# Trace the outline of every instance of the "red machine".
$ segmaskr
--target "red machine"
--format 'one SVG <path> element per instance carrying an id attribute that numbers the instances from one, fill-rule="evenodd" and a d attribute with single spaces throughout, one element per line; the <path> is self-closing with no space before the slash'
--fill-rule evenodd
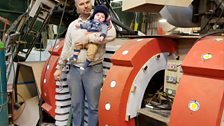
<path id="1" fill-rule="evenodd" d="M 126 0 L 123 3 L 125 10 L 134 11 L 158 11 L 170 24 L 180 27 L 200 27 L 203 34 L 209 31 L 217 31 L 212 34 L 218 33 L 218 36 L 208 36 L 196 41 L 200 36 L 195 37 L 189 36 L 147 36 L 137 36 L 136 32 L 123 25 L 116 14 L 110 6 L 110 0 L 95 0 L 95 5 L 100 4 L 104 4 L 110 9 L 111 20 L 117 30 L 118 38 L 114 40 L 116 42 L 120 36 L 129 34 L 133 38 L 126 41 L 124 45 L 117 50 L 109 50 L 110 54 L 106 56 L 112 56 L 111 52 L 116 51 L 110 59 L 105 61 L 108 72 L 105 79 L 99 103 L 99 126 L 163 126 L 167 125 L 174 126 L 224 126 L 224 41 L 223 32 L 224 24 L 224 5 L 222 0 L 171 0 L 167 1 L 161 0 L 137 0 L 130 2 Z M 32 9 L 18 18 L 11 27 L 6 38 L 6 47 L 7 59 L 10 63 L 7 68 L 7 71 L 11 71 L 13 61 L 25 61 L 39 38 L 47 23 L 52 21 L 54 23 L 59 21 L 58 13 L 65 14 L 65 18 L 60 19 L 64 24 L 68 24 L 73 18 L 77 18 L 78 14 L 74 10 L 74 0 L 37 0 L 36 3 L 31 3 Z M 66 74 L 70 68 L 65 67 L 62 81 L 55 81 L 53 75 L 61 52 L 63 47 L 63 39 L 49 51 L 52 54 L 46 62 L 42 72 L 41 81 L 41 96 L 43 100 L 42 108 L 51 116 L 56 119 L 56 125 L 66 125 L 69 118 L 71 99 L 68 86 L 66 82 Z M 62 6 L 68 6 L 62 10 Z M 42 25 L 36 29 L 36 25 Z"/>
<path id="2" fill-rule="evenodd" d="M 167 68 L 167 62 L 170 56 L 177 51 L 177 44 L 171 39 L 166 38 L 150 39 L 145 39 L 134 39 L 129 41 L 115 53 L 111 59 L 113 64 L 108 73 L 103 86 L 99 107 L 99 125 L 102 126 L 108 125 L 123 126 L 135 126 L 135 119 L 138 115 L 137 113 L 140 108 L 143 101 L 143 97 L 146 92 L 146 88 L 154 75 L 158 72 Z M 222 122 L 224 98 L 224 78 L 223 74 L 224 68 L 224 49 L 223 51 L 224 43 L 224 38 L 219 36 L 217 37 L 207 37 L 202 39 L 195 44 L 189 52 L 184 60 L 182 65 L 183 73 L 174 101 L 170 117 L 169 126 L 188 126 L 190 125 L 195 126 L 201 125 L 206 126 L 220 126 Z M 46 111 L 54 117 L 55 115 L 55 83 L 53 76 L 54 69 L 48 66 L 49 65 L 55 67 L 59 53 L 62 47 L 62 43 L 60 41 L 57 52 L 55 49 L 50 53 L 54 54 L 48 59 L 52 62 L 46 62 L 46 68 L 42 71 L 47 71 L 42 77 L 42 96 L 46 102 L 42 106 Z M 44 95 L 45 93 L 50 95 Z"/>
<path id="3" fill-rule="evenodd" d="M 64 41 L 62 40 L 52 48 L 49 51 L 49 52 L 51 55 L 47 61 L 46 62 L 43 69 L 41 79 L 41 89 L 42 93 L 41 96 L 45 102 L 42 106 L 42 108 L 46 111 L 53 117 L 55 117 L 55 111 L 56 107 L 55 103 L 56 103 L 55 97 L 56 93 L 56 82 L 53 75 L 56 66 L 61 52 L 62 51 L 63 43 Z"/>
<path id="4" fill-rule="evenodd" d="M 137 115 L 132 115 L 128 111 L 127 107 L 134 104 L 131 103 L 134 102 L 141 103 L 143 98 L 144 93 L 147 85 L 143 86 L 143 82 L 138 84 L 134 83 L 135 80 L 138 76 L 139 72 L 143 71 L 148 72 L 154 74 L 164 68 L 165 62 L 162 64 L 159 63 L 166 59 L 164 57 L 163 59 L 164 53 L 171 53 L 175 52 L 176 48 L 175 44 L 172 40 L 166 39 L 135 39 L 131 40 L 116 52 L 113 56 L 111 60 L 113 65 L 110 69 L 104 82 L 100 99 L 99 110 L 99 122 L 100 126 L 106 126 L 104 125 L 113 126 L 134 126 L 135 124 L 134 117 Z M 136 105 L 137 108 L 133 108 L 131 111 L 139 109 L 142 106 Z M 137 95 L 136 99 L 131 100 L 132 95 Z M 150 62 L 153 67 L 148 65 L 147 62 Z M 147 67 L 145 69 L 142 67 Z M 158 67 L 158 69 L 154 68 Z M 152 78 L 148 78 L 149 80 Z M 143 88 L 143 90 L 140 89 Z"/>
<path id="5" fill-rule="evenodd" d="M 220 36 L 209 36 L 201 39 L 195 42 L 196 39 L 187 39 L 180 37 L 137 38 L 128 40 L 124 45 L 115 52 L 111 59 L 112 66 L 110 68 L 105 79 L 99 103 L 99 126 L 141 126 L 140 121 L 147 122 L 143 125 L 157 126 L 158 124 L 154 124 L 147 120 L 157 120 L 161 125 L 180 126 L 224 126 L 224 57 L 224 37 Z M 46 63 L 41 79 L 42 95 L 45 102 L 42 106 L 51 116 L 56 118 L 57 104 L 55 99 L 57 94 L 57 84 L 53 78 L 54 69 L 63 46 L 63 41 L 51 51 L 52 55 Z M 160 87 L 168 88 L 168 90 L 164 89 L 167 99 L 174 99 L 171 110 L 164 116 L 162 110 L 155 109 L 155 106 L 146 107 L 148 104 L 144 102 L 147 101 L 149 95 L 158 95 L 158 99 L 164 102 L 164 97 L 159 96 L 161 92 Z M 177 61 L 182 63 L 180 64 L 169 65 L 170 61 Z M 203 3 L 203 1 L 199 3 L 194 1 L 192 5 L 196 6 Z M 68 120 L 68 116 L 55 119 Z M 147 116 L 147 118 L 139 119 L 141 115 Z M 170 83 L 169 88 L 165 87 L 165 83 Z M 201 25 L 202 30 L 206 30 L 206 26 Z M 176 67 L 180 73 L 176 74 Z M 69 100 L 69 95 L 65 97 Z M 65 103 L 68 107 L 69 102 Z M 68 108 L 65 113 L 70 111 Z M 178 87 L 174 84 L 178 83 Z M 219 8 L 222 4 L 216 7 Z M 171 70 L 167 72 L 168 68 Z"/>
<path id="6" fill-rule="evenodd" d="M 220 37 L 209 37 L 202 39 L 195 44 L 187 55 L 182 64 L 183 70 L 183 75 L 175 97 L 169 125 L 172 126 L 223 126 L 222 117 L 223 116 L 224 104 L 224 49 L 223 51 L 224 45 L 224 38 L 219 36 Z"/>

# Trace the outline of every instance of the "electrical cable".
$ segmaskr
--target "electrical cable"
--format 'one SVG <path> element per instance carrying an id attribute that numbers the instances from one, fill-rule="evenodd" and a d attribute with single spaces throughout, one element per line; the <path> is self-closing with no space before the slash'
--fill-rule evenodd
<path id="1" fill-rule="evenodd" d="M 163 90 L 163 85 L 150 99 L 148 103 L 147 102 L 146 106 L 149 105 L 147 106 L 152 106 L 152 108 L 154 108 L 162 110 L 171 110 L 171 106 L 172 106 L 173 99 L 169 97 L 169 95 L 165 92 L 161 91 Z M 156 104 L 156 103 L 152 101 L 154 97 L 158 97 L 156 96 L 161 97 L 162 97 L 166 98 L 166 102 L 162 103 L 164 104 L 160 103 Z M 163 105 L 169 105 L 165 107 Z"/>
<path id="2" fill-rule="evenodd" d="M 60 21 L 58 29 L 58 31 L 60 31 L 63 19 L 66 7 L 67 3 L 67 0 L 65 0 L 63 9 Z M 55 38 L 54 44 L 52 48 L 53 49 L 54 49 L 58 40 L 59 34 L 57 34 L 56 39 Z M 52 54 L 51 54 L 48 59 L 46 63 L 48 65 L 50 61 L 49 59 L 52 57 Z M 45 69 L 44 73 L 44 77 L 45 76 L 47 69 Z"/>
<path id="3" fill-rule="evenodd" d="M 67 0 L 66 0 L 64 4 L 63 12 L 61 17 L 59 26 L 58 31 L 60 31 L 62 23 L 63 17 L 64 17 L 64 13 L 66 8 L 67 2 Z M 21 97 L 21 98 L 24 102 L 24 106 L 22 110 L 19 114 L 18 117 L 17 117 L 14 119 L 12 120 L 17 120 L 21 115 L 25 108 L 25 101 L 23 97 L 17 92 L 17 95 Z M 56 41 L 57 43 L 58 37 L 59 36 L 57 33 L 56 39 L 54 43 L 53 48 L 56 46 Z M 13 72 L 15 76 L 15 67 L 13 63 Z M 48 59 L 47 64 L 49 64 L 49 61 Z M 44 76 L 46 72 L 46 71 L 45 69 Z M 49 58 L 50 60 L 51 55 L 52 56 L 51 54 Z M 18 60 L 20 59 L 18 58 L 17 58 Z"/>
<path id="4" fill-rule="evenodd" d="M 217 20 L 216 21 L 213 26 L 215 26 L 222 17 L 224 10 L 223 8 L 222 11 L 219 16 Z M 210 25 L 209 31 L 212 27 Z"/>
<path id="5" fill-rule="evenodd" d="M 200 32 L 204 30 L 205 30 L 205 29 L 211 20 L 212 20 L 214 14 L 215 13 L 211 14 L 208 20 L 204 26 L 200 31 Z M 215 8 L 214 12 L 216 12 L 218 8 L 222 5 L 223 2 L 220 2 L 218 6 Z"/>
<path id="6" fill-rule="evenodd" d="M 167 104 L 163 103 L 164 104 L 155 104 L 154 102 L 150 101 L 149 103 L 152 107 L 163 110 L 171 110 L 172 102 L 172 100 L 166 92 L 160 92 L 163 94 L 160 96 L 164 96 L 166 98 Z M 164 105 L 169 105 L 165 107 L 163 107 L 161 106 Z"/>
<path id="7" fill-rule="evenodd" d="M 58 31 L 60 31 L 63 19 L 66 7 L 67 3 L 67 0 L 65 0 L 63 9 L 62 14 L 60 19 L 59 28 L 58 26 Z M 54 42 L 54 44 L 52 48 L 53 49 L 54 49 L 58 40 L 59 35 L 58 33 Z M 60 85 L 59 86 L 60 91 L 59 91 L 60 93 L 63 89 L 63 87 L 61 83 L 61 80 L 59 80 Z M 48 65 L 50 61 L 49 59 L 52 57 L 52 54 L 51 54 L 48 59 L 46 63 Z M 45 76 L 47 69 L 45 69 L 44 73 L 44 77 Z"/>
<path id="8" fill-rule="evenodd" d="M 205 34 L 198 39 L 197 38 L 196 42 L 202 39 L 207 36 L 213 35 L 221 33 L 224 33 L 224 29 L 222 29 L 212 32 L 210 32 L 206 34 Z"/>

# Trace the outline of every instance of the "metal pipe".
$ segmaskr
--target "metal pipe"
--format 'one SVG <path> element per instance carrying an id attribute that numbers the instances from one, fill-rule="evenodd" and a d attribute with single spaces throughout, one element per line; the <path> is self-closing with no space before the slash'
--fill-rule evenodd
<path id="1" fill-rule="evenodd" d="M 0 126 L 8 126 L 8 111 L 7 94 L 7 88 L 6 75 L 6 71 L 5 54 L 5 49 L 4 44 L 1 40 L 0 43 L 0 117 L 1 121 L 0 122 Z"/>
<path id="2" fill-rule="evenodd" d="M 12 10 L 0 9 L 0 12 L 8 13 L 12 13 L 19 14 L 19 15 L 25 13 L 23 12 L 14 11 Z"/>

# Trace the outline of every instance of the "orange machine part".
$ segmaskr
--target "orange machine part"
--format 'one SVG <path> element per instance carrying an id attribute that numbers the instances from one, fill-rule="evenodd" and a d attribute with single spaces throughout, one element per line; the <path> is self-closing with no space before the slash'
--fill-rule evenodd
<path id="1" fill-rule="evenodd" d="M 60 41 L 51 48 L 48 50 L 50 54 L 51 53 L 53 55 L 58 55 L 59 57 L 61 53 L 63 48 L 64 43 L 64 39 L 61 39 Z"/>
<path id="2" fill-rule="evenodd" d="M 55 116 L 55 96 L 56 92 L 55 91 L 56 87 L 55 80 L 53 74 L 55 70 L 56 65 L 59 58 L 59 56 L 51 55 L 51 57 L 47 60 L 44 68 L 43 69 L 41 79 L 41 96 L 45 102 L 42 106 L 42 108 L 46 111 L 53 117 Z"/>
<path id="3" fill-rule="evenodd" d="M 224 107 L 224 46 L 224 38 L 220 37 L 210 37 L 202 39 L 195 44 L 187 55 L 182 65 L 183 71 L 183 75 L 180 82 L 174 101 L 172 108 L 169 126 L 220 126 Z"/>
<path id="4" fill-rule="evenodd" d="M 205 76 L 210 76 L 215 77 L 224 78 L 224 73 L 223 75 L 224 67 L 224 57 L 223 59 L 224 47 L 223 41 L 224 38 L 216 37 L 208 37 L 201 40 L 196 43 L 188 54 L 183 63 L 184 74 L 185 73 L 190 74 L 199 74 Z M 207 60 L 205 59 L 203 59 L 203 57 L 208 58 Z M 211 57 L 211 58 L 208 57 L 212 56 Z"/>
<path id="5" fill-rule="evenodd" d="M 44 105 L 43 103 L 42 107 L 50 116 L 55 117 L 55 107 L 56 109 L 55 101 L 55 97 L 56 91 L 55 93 L 56 86 L 53 74 L 55 71 L 56 66 L 61 52 L 62 50 L 64 41 L 62 40 L 61 39 L 54 47 L 54 48 L 49 49 L 49 51 L 51 54 L 51 55 L 47 61 L 46 61 L 42 71 L 41 80 L 41 93 L 42 91 L 41 97 L 42 97 L 44 101 Z"/>
<path id="6" fill-rule="evenodd" d="M 135 124 L 134 118 L 127 121 L 125 119 L 126 110 L 128 98 L 131 88 L 133 82 L 136 75 L 141 68 L 144 63 L 153 56 L 159 53 L 164 52 L 175 52 L 176 48 L 175 49 L 175 44 L 172 40 L 168 39 L 161 38 L 155 39 L 145 38 L 147 39 L 136 39 L 130 40 L 125 44 L 112 56 L 111 60 L 113 64 L 108 73 L 103 85 L 100 99 L 99 104 L 99 126 L 134 126 Z M 116 86 L 111 88 L 110 84 L 116 81 Z"/>

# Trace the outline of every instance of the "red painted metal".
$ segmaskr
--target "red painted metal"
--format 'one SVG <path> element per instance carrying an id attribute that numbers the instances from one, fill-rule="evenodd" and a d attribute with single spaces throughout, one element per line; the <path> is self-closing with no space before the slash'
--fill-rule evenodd
<path id="1" fill-rule="evenodd" d="M 137 40 L 137 39 L 130 40 L 125 44 L 112 56 L 111 60 L 113 64 L 108 73 L 103 85 L 99 105 L 99 125 L 102 126 L 134 126 L 135 124 L 134 119 L 129 119 L 125 117 L 128 98 L 134 78 L 145 62 L 153 56 L 159 53 L 164 52 L 175 52 L 176 49 L 175 44 L 172 40 L 168 39 L 159 38 L 157 39 L 153 38 L 153 39 L 142 39 Z M 112 88 L 110 85 L 112 81 L 116 81 L 116 86 Z M 107 111 L 106 106 L 110 108 Z"/>
<path id="2" fill-rule="evenodd" d="M 61 53 L 63 48 L 64 43 L 64 39 L 61 40 L 55 45 L 51 48 L 49 49 L 49 53 L 51 53 L 51 55 L 55 55 L 60 56 Z"/>
<path id="3" fill-rule="evenodd" d="M 3 41 L 5 41 L 5 34 L 7 29 L 7 25 L 8 27 L 10 25 L 10 21 L 9 20 L 5 18 L 0 16 L 0 20 L 3 24 L 2 38 Z"/>
<path id="4" fill-rule="evenodd" d="M 224 37 L 209 37 L 201 40 L 196 43 L 189 52 L 183 62 L 182 67 L 184 73 L 182 77 L 175 97 L 174 102 L 171 113 L 170 121 L 169 126 L 220 126 L 224 107 Z M 197 101 L 199 104 L 199 109 L 193 112 L 188 106 L 191 101 Z M 206 54 L 210 56 L 204 58 L 202 57 Z"/>
<path id="5" fill-rule="evenodd" d="M 184 73 L 180 82 L 174 102 L 169 125 L 172 126 L 220 126 L 224 105 L 224 43 L 221 38 L 217 39 L 217 37 L 210 37 L 201 40 L 195 44 L 186 57 L 182 65 Z M 109 126 L 134 126 L 135 124 L 133 119 L 127 121 L 125 116 L 128 97 L 134 79 L 141 66 L 152 56 L 161 52 L 175 52 L 175 44 L 171 40 L 159 38 L 160 39 L 144 39 L 138 42 L 136 39 L 131 40 L 121 47 L 114 55 L 111 60 L 113 65 L 108 73 L 103 86 L 99 106 L 99 125 L 102 126 L 108 125 Z M 53 54 L 48 60 L 45 65 L 41 79 L 42 96 L 45 102 L 42 107 L 53 117 L 55 116 L 55 82 L 53 78 L 54 69 L 63 46 L 63 42 L 60 42 L 58 47 L 49 51 Z M 191 111 L 188 106 L 190 101 L 197 101 L 200 105 L 199 111 Z M 204 54 L 211 54 L 213 58 L 206 60 L 202 58 Z M 116 81 L 117 85 L 113 88 L 109 87 L 112 81 Z M 106 111 L 105 106 L 109 103 L 110 105 L 110 109 Z M 125 56 L 121 53 L 125 51 L 129 51 Z M 49 63 L 52 66 L 47 70 L 46 70 Z M 46 83 L 44 83 L 44 79 L 47 79 Z M 46 93 L 46 96 L 43 94 Z"/>
<path id="6" fill-rule="evenodd" d="M 61 39 L 54 47 L 54 48 L 49 49 L 49 51 L 51 54 L 51 55 L 47 61 L 46 61 L 42 71 L 41 80 L 41 96 L 43 99 L 45 103 L 42 106 L 42 107 L 47 113 L 53 117 L 55 117 L 55 107 L 56 109 L 55 101 L 55 97 L 56 91 L 55 93 L 56 86 L 53 74 L 55 71 L 56 66 L 61 52 L 62 50 L 64 41 L 62 40 Z"/>

